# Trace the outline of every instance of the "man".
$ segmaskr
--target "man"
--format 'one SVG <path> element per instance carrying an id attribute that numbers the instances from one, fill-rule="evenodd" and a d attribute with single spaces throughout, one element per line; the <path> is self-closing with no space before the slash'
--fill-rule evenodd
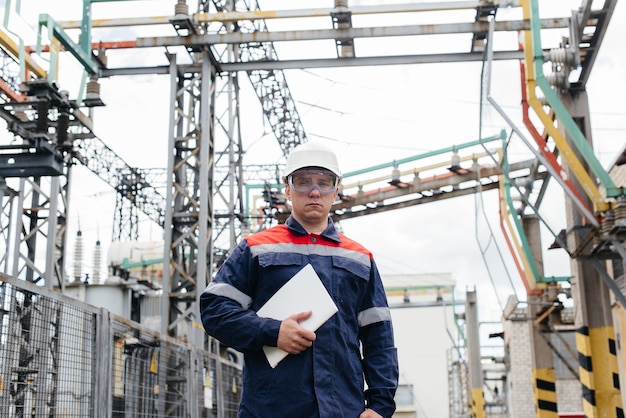
<path id="1" fill-rule="evenodd" d="M 249 236 L 235 248 L 201 296 L 200 307 L 203 324 L 207 333 L 244 354 L 243 387 L 238 418 L 390 418 L 395 410 L 394 398 L 398 377 L 398 364 L 390 314 L 383 286 L 371 252 L 336 230 L 329 213 L 339 191 L 341 176 L 336 155 L 327 147 L 310 142 L 296 147 L 288 157 L 284 180 L 286 197 L 291 201 L 292 213 L 285 223 Z M 300 326 L 300 322 L 310 317 L 311 312 L 297 312 L 283 321 L 260 317 L 256 313 L 274 293 L 309 262 L 313 267 L 339 310 L 314 332 Z M 263 346 L 277 347 L 289 353 L 274 369 L 270 366 L 264 354 Z"/>

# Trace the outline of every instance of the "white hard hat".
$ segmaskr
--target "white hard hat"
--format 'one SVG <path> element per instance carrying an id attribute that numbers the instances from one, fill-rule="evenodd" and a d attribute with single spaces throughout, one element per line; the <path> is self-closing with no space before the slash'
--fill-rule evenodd
<path id="1" fill-rule="evenodd" d="M 337 157 L 333 150 L 317 142 L 306 142 L 295 147 L 288 156 L 286 167 L 284 172 L 285 178 L 297 170 L 306 167 L 320 167 L 329 170 L 337 176 L 341 178 L 341 171 L 340 171 Z"/>

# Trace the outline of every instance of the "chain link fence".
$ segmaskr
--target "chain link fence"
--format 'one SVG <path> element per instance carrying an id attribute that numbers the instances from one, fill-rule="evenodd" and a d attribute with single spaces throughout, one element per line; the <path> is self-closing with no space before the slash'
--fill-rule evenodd
<path id="1" fill-rule="evenodd" d="M 241 365 L 223 356 L 194 347 L 168 337 L 164 338 L 158 333 L 126 319 L 112 314 L 103 308 L 98 308 L 27 282 L 0 274 L 0 416 L 4 418 L 22 417 L 105 418 L 113 417 L 138 418 L 182 417 L 187 418 L 236 418 L 241 386 Z"/>

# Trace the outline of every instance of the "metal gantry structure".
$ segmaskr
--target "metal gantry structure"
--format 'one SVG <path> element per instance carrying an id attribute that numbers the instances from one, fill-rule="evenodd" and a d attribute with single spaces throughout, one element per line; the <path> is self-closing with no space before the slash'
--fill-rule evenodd
<path id="1" fill-rule="evenodd" d="M 81 163 L 114 187 L 117 193 L 116 238 L 136 239 L 138 210 L 164 229 L 164 251 L 162 333 L 200 345 L 210 344 L 198 324 L 198 297 L 217 267 L 253 222 L 274 222 L 286 218 L 288 209 L 280 195 L 280 165 L 246 166 L 239 105 L 240 75 L 245 74 L 251 82 L 283 155 L 307 139 L 283 70 L 297 69 L 465 62 L 488 63 L 504 59 L 522 62 L 523 111 L 539 120 L 545 134 L 540 134 L 529 116 L 525 121 L 531 140 L 511 121 L 511 128 L 537 157 L 528 161 L 507 161 L 505 133 L 471 143 L 349 173 L 332 216 L 339 220 L 495 189 L 501 190 L 502 210 L 528 295 L 550 305 L 555 279 L 543 277 L 536 259 L 540 240 L 528 238 L 542 219 L 537 214 L 548 180 L 557 181 L 568 197 L 571 221 L 565 234 L 554 232 L 555 241 L 585 270 L 607 286 L 622 304 L 626 299 L 600 263 L 605 258 L 625 259 L 621 231 L 607 221 L 623 215 L 624 195 L 599 164 L 591 148 L 586 85 L 617 1 L 608 1 L 595 10 L 590 1 L 582 1 L 578 10 L 559 18 L 540 19 L 537 1 L 473 1 L 379 5 L 351 7 L 347 1 L 335 0 L 334 7 L 265 11 L 254 1 L 177 1 L 170 16 L 97 20 L 92 15 L 92 5 L 108 0 L 84 0 L 82 21 L 57 21 L 50 15 L 39 16 L 40 41 L 45 28 L 49 42 L 27 46 L 14 34 L 2 30 L 3 57 L 0 114 L 17 140 L 1 146 L 0 169 L 2 208 L 0 223 L 5 251 L 0 260 L 2 272 L 63 292 L 68 276 L 65 271 L 67 216 L 71 202 L 72 166 Z M 92 123 L 104 101 L 100 100 L 100 79 L 134 75 L 164 75 L 170 78 L 167 168 L 155 169 L 132 168 L 97 136 Z M 454 53 L 371 56 L 358 50 L 359 39 L 432 36 L 471 35 L 471 42 Z M 79 97 L 71 98 L 55 84 L 57 56 L 70 53 L 84 68 L 84 86 Z M 273 46 L 277 42 L 330 41 L 335 53 L 324 58 L 294 59 L 280 57 Z M 417 15 L 428 12 L 442 13 L 441 23 L 362 27 L 353 24 L 359 16 Z M 127 67 L 110 67 L 108 57 L 121 51 L 142 49 L 161 50 L 160 60 Z M 122 42 L 108 38 L 116 29 L 149 27 L 164 29 L 158 37 L 153 34 Z M 298 19 L 319 19 L 320 29 L 269 30 L 272 19 L 297 23 Z M 247 200 L 249 187 L 256 185 L 264 189 L 268 211 L 251 214 Z M 493 36 L 520 32 L 525 35 L 523 44 L 512 50 L 495 50 Z M 400 166 L 445 153 L 453 155 L 453 164 L 399 170 Z M 558 48 L 546 49 L 541 45 L 541 31 L 550 29 L 567 30 Z M 379 177 L 363 181 L 362 176 L 391 167 L 396 175 L 381 189 Z M 521 8 L 523 20 L 497 20 L 500 8 Z M 468 155 L 471 165 L 460 165 L 459 152 L 471 146 L 482 149 L 484 156 Z M 590 313 L 580 327 L 606 329 L 608 325 Z M 446 21 L 448 11 L 468 11 L 473 19 Z M 502 155 L 489 151 L 485 143 L 502 141 Z M 45 70 L 31 55 L 47 55 L 50 68 Z M 542 73 L 545 61 L 553 62 L 554 73 L 546 76 Z M 610 338 L 611 329 L 597 338 L 593 332 L 584 339 Z M 423 176 L 435 169 L 443 169 L 447 175 Z M 522 205 L 515 206 L 511 194 L 518 192 Z M 107 28 L 103 39 L 94 39 L 95 32 Z M 536 315 L 544 319 L 550 317 L 544 310 Z M 597 347 L 596 341 L 586 341 L 587 346 Z M 594 399 L 584 406 L 595 409 Z M 579 301 L 592 296 L 580 294 Z M 8 20 L 14 11 L 6 9 Z"/>

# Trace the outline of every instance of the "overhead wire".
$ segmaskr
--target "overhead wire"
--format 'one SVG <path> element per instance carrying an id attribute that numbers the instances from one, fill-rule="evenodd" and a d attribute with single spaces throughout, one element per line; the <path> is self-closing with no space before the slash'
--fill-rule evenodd
<path id="1" fill-rule="evenodd" d="M 504 309 L 492 270 L 491 266 L 494 261 L 488 261 L 486 257 L 487 252 L 492 245 L 497 253 L 498 259 L 501 263 L 504 270 L 513 294 L 517 295 L 517 291 L 506 263 L 490 224 L 489 218 L 485 210 L 482 186 L 480 172 L 480 167 L 478 166 L 477 180 L 478 186 L 475 195 L 475 237 L 492 287 L 502 313 Z M 479 101 L 479 138 L 482 138 L 483 126 L 483 115 L 486 105 L 484 102 L 484 91 L 485 67 L 487 55 L 486 55 L 488 48 L 485 48 L 485 53 L 482 60 Z M 488 239 L 485 246 L 482 245 L 479 235 L 479 215 L 483 217 L 488 230 Z M 499 162 L 495 162 L 499 167 Z M 505 148 L 502 152 L 506 152 Z"/>
<path id="2" fill-rule="evenodd" d="M 310 103 L 300 102 L 304 104 L 318 109 L 343 115 L 355 115 L 346 112 Z M 339 143 L 350 144 L 347 141 L 320 135 L 310 133 L 309 136 L 314 136 Z M 490 272 L 489 276 L 492 281 L 492 285 L 496 294 L 500 306 L 500 310 L 503 310 L 501 299 L 496 284 L 493 280 L 493 274 Z M 341 84 L 347 84 L 323 77 L 310 72 L 307 72 L 326 80 L 334 85 Z M 399 261 L 395 260 L 394 259 L 392 268 L 401 273 L 403 269 L 399 269 L 397 268 Z M 377 254 L 377 257 L 384 259 L 393 259 L 383 254 Z M 406 267 L 414 271 L 416 267 L 405 264 Z M 516 289 L 509 275 L 507 273 L 512 288 Z M 495 243 L 495 238 L 492 231 L 491 230 L 492 238 Z M 385 148 L 389 148 L 388 144 L 385 144 Z M 362 143 L 357 145 L 362 146 Z M 485 256 L 483 252 L 483 258 Z"/>
<path id="3" fill-rule="evenodd" d="M 565 192 L 576 202 L 575 196 L 571 196 L 572 192 L 567 186 L 567 184 L 563 184 L 566 180 L 560 177 L 556 168 L 552 166 L 540 152 L 534 149 L 521 131 L 499 106 L 491 96 L 490 92 L 491 84 L 491 55 L 492 49 L 491 40 L 491 36 L 493 29 L 494 19 L 490 18 L 490 31 L 485 51 L 487 58 L 483 57 L 482 65 L 481 90 L 480 123 L 479 128 L 482 132 L 483 112 L 483 101 L 485 94 L 488 101 L 506 121 L 513 130 L 511 137 L 513 133 L 517 134 L 527 147 L 534 154 L 537 159 L 556 180 L 560 184 L 564 187 Z M 516 189 L 520 196 L 524 201 L 528 208 L 532 209 L 534 213 L 556 240 L 560 239 L 550 226 L 539 212 L 538 208 L 529 201 L 529 197 L 519 189 L 521 188 L 516 182 L 512 181 L 506 168 L 507 155 L 509 143 L 504 145 L 503 154 L 504 158 L 502 163 L 492 156 L 493 162 L 500 168 L 504 181 Z M 524 244 L 521 256 L 526 257 L 530 260 L 532 256 L 529 252 L 528 245 L 525 240 L 525 236 L 517 220 L 518 230 L 522 239 Z M 531 269 L 527 272 L 531 274 L 535 281 L 542 280 L 534 264 L 530 263 L 527 266 Z M 595 220 L 593 216 L 586 207 L 579 207 L 579 210 L 586 215 L 591 223 Z M 513 217 L 515 210 L 513 207 L 510 212 Z M 526 284 L 529 279 L 522 278 Z M 485 87 L 485 79 L 488 80 Z"/>
<path id="4" fill-rule="evenodd" d="M 397 267 L 404 267 L 408 270 L 394 269 L 400 274 L 406 274 L 407 270 L 413 273 L 424 274 L 429 273 L 417 267 L 413 264 L 405 263 L 404 260 L 399 259 L 391 257 L 383 253 L 377 252 L 375 257 L 378 259 L 390 261 L 388 269 L 393 269 Z M 381 263 L 377 263 L 380 265 Z"/>
<path id="5" fill-rule="evenodd" d="M 398 122 L 415 123 L 414 117 L 407 118 L 388 116 L 384 116 L 376 112 L 368 113 L 350 111 L 340 109 L 334 106 L 325 106 L 320 104 L 320 100 L 306 101 L 299 100 L 297 103 L 308 107 L 308 110 L 316 109 L 323 112 L 327 112 L 341 118 L 345 117 L 362 118 L 369 120 L 380 120 L 384 122 Z M 424 152 L 433 151 L 433 148 L 427 148 L 411 146 L 410 147 L 391 144 L 387 142 L 383 143 L 380 142 L 373 144 L 360 141 L 352 141 L 314 132 L 307 132 L 308 136 L 330 141 L 351 146 L 378 148 L 388 150 L 393 149 L 411 151 Z M 302 73 L 307 74 L 327 82 L 330 86 L 322 89 L 324 92 L 335 86 L 342 86 L 346 88 L 355 88 L 359 90 L 367 90 L 387 94 L 389 93 L 389 89 L 385 89 L 377 88 L 372 85 L 366 85 L 359 83 L 350 82 L 350 83 L 325 76 L 309 70 L 301 70 Z M 460 100 L 452 98 L 442 98 L 438 96 L 429 100 L 441 100 L 448 103 L 460 103 L 475 106 L 477 102 L 466 100 Z M 402 143 L 415 143 L 410 137 Z M 320 96 L 324 96 L 323 92 Z"/>
<path id="6" fill-rule="evenodd" d="M 480 181 L 475 196 L 475 236 L 481 255 L 484 264 L 501 312 L 505 311 L 501 300 L 499 291 L 495 281 L 491 266 L 494 261 L 488 261 L 486 255 L 492 244 L 495 249 L 504 269 L 513 294 L 517 293 L 516 292 L 515 286 L 512 281 L 511 276 L 505 262 L 495 236 L 492 229 L 487 215 L 484 208 L 484 204 L 482 187 Z M 479 217 L 482 213 L 483 217 L 488 230 L 488 239 L 486 245 L 481 245 L 481 241 L 478 233 Z"/>

